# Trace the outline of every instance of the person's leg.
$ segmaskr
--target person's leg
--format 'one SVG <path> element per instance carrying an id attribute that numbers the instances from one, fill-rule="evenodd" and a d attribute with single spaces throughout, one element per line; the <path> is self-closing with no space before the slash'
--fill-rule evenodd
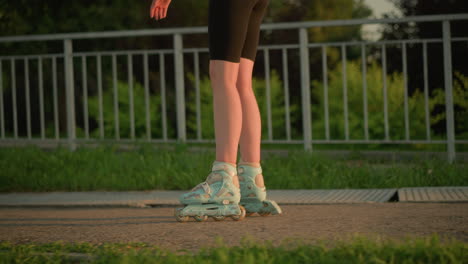
<path id="1" fill-rule="evenodd" d="M 242 128 L 240 138 L 240 144 L 241 160 L 238 164 L 247 164 L 256 167 L 260 167 L 260 154 L 261 132 L 261 118 L 260 113 L 255 95 L 252 89 L 252 74 L 254 63 L 254 61 L 245 58 L 241 58 L 236 86 L 240 96 L 243 116 L 242 121 Z M 261 174 L 255 178 L 257 186 L 262 187 L 264 186 L 263 175 Z"/>
<path id="2" fill-rule="evenodd" d="M 236 85 L 241 99 L 243 119 L 240 142 L 241 154 L 241 160 L 238 165 L 237 169 L 241 192 L 241 197 L 240 204 L 244 206 L 246 210 L 246 216 L 250 216 L 256 213 L 262 216 L 282 214 L 282 210 L 275 201 L 267 199 L 266 189 L 263 178 L 262 169 L 260 161 L 261 125 L 261 118 L 257 102 L 252 87 L 252 75 L 254 60 L 245 58 L 241 58 L 238 77 Z"/>
<path id="3" fill-rule="evenodd" d="M 213 105 L 215 132 L 216 150 L 216 160 L 231 163 L 236 167 L 237 153 L 242 123 L 242 111 L 239 94 L 236 88 L 236 81 L 239 67 L 239 63 L 221 60 L 210 60 L 209 70 L 210 74 L 210 79 L 213 92 Z M 235 185 L 239 187 L 237 174 L 233 179 Z"/>
<path id="4" fill-rule="evenodd" d="M 246 38 L 249 19 L 253 7 L 255 2 L 251 0 L 209 0 L 209 17 L 208 26 L 210 63 L 209 68 L 211 85 L 213 92 L 213 106 L 215 129 L 216 153 L 216 160 L 230 163 L 236 166 L 237 154 L 242 123 L 242 111 L 239 94 L 236 88 L 236 83 L 242 49 Z M 237 175 L 234 180 L 237 182 Z"/>
<path id="5" fill-rule="evenodd" d="M 256 167 L 260 167 L 260 154 L 261 132 L 261 117 L 257 102 L 252 87 L 252 74 L 259 41 L 260 30 L 260 26 L 269 4 L 269 0 L 258 0 L 253 7 L 248 26 L 245 43 L 242 50 L 238 76 L 236 85 L 241 99 L 243 119 L 240 141 L 241 162 L 238 164 L 244 164 Z M 255 180 L 258 187 L 264 187 L 263 175 L 259 173 Z"/>

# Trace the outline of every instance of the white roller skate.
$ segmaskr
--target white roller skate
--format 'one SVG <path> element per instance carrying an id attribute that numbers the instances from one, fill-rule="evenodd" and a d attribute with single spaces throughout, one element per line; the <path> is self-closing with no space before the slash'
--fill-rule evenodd
<path id="1" fill-rule="evenodd" d="M 226 217 L 230 217 L 234 220 L 238 221 L 245 218 L 246 210 L 239 204 L 240 198 L 240 189 L 233 184 L 233 176 L 237 175 L 236 167 L 229 163 L 218 161 L 214 161 L 211 172 L 208 176 L 205 182 L 200 183 L 189 192 L 181 195 L 178 200 L 186 206 L 182 208 L 176 208 L 174 213 L 177 221 L 182 222 L 188 221 L 191 216 L 197 221 L 205 221 L 208 217 L 212 217 L 216 221 L 222 220 Z"/>
<path id="2" fill-rule="evenodd" d="M 238 174 L 241 193 L 241 197 L 240 204 L 245 207 L 246 212 L 246 216 L 250 216 L 256 213 L 262 216 L 274 215 L 283 213 L 281 209 L 275 201 L 270 200 L 266 200 L 266 186 L 258 187 L 256 183 L 256 179 L 257 175 L 262 174 L 262 167 L 258 164 L 259 167 L 251 166 L 254 164 L 241 161 L 238 165 Z"/>

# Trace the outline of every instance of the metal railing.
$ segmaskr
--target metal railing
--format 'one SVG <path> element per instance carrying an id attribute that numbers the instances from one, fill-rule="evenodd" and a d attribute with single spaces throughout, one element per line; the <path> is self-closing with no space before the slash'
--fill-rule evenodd
<path id="1" fill-rule="evenodd" d="M 455 158 L 455 144 L 467 144 L 468 140 L 455 139 L 454 118 L 452 56 L 451 46 L 453 42 L 468 42 L 468 37 L 452 37 L 450 31 L 450 22 L 458 20 L 468 20 L 468 14 L 408 17 L 395 19 L 367 19 L 295 22 L 265 24 L 261 25 L 261 30 L 298 30 L 299 44 L 260 45 L 258 51 L 263 52 L 266 92 L 266 122 L 268 137 L 262 143 L 276 143 L 303 144 L 306 150 L 312 150 L 312 143 L 341 144 L 353 143 L 380 144 L 413 144 L 417 143 L 432 144 L 446 144 L 448 160 L 452 162 Z M 183 48 L 183 35 L 207 33 L 207 27 L 192 27 L 188 28 L 172 28 L 101 32 L 37 35 L 0 37 L 0 43 L 39 41 L 63 41 L 63 54 L 13 55 L 0 55 L 0 146 L 8 143 L 27 142 L 37 144 L 48 142 L 68 144 L 73 151 L 77 144 L 91 141 L 108 140 L 120 142 L 132 142 L 138 140 L 135 135 L 135 117 L 133 101 L 133 57 L 138 54 L 143 56 L 146 123 L 146 142 L 172 142 L 176 141 L 199 142 L 214 142 L 214 139 L 202 139 L 201 131 L 199 76 L 200 53 L 208 53 L 208 48 Z M 362 63 L 362 78 L 364 139 L 351 139 L 349 134 L 346 64 L 346 51 L 348 46 L 357 46 L 361 48 L 362 62 L 366 59 L 366 49 L 368 45 L 381 45 L 383 73 L 386 73 L 386 46 L 390 44 L 399 44 L 402 48 L 404 86 L 404 119 L 405 135 L 404 139 L 391 139 L 389 131 L 389 121 L 386 74 L 382 75 L 383 83 L 383 112 L 385 137 L 377 140 L 369 138 L 367 91 L 367 63 Z M 308 29 L 314 27 L 351 26 L 370 24 L 403 23 L 409 22 L 440 22 L 442 26 L 442 39 L 425 39 L 383 40 L 375 42 L 359 41 L 308 43 Z M 442 43 L 443 47 L 446 127 L 446 139 L 435 140 L 431 138 L 428 102 L 427 45 L 431 43 Z M 409 131 L 410 119 L 408 112 L 408 100 L 406 46 L 411 43 L 419 43 L 423 45 L 424 87 L 424 99 L 426 139 L 411 139 Z M 333 139 L 330 135 L 327 66 L 327 51 L 328 47 L 336 47 L 341 50 L 343 89 L 344 139 Z M 73 52 L 73 40 L 149 36 L 161 36 L 173 35 L 173 48 L 157 50 L 121 50 L 90 52 Z M 280 50 L 282 58 L 282 72 L 285 100 L 286 139 L 273 139 L 272 125 L 270 70 L 269 53 L 274 50 Z M 309 48 L 321 48 L 322 60 L 324 104 L 325 139 L 313 139 L 312 135 L 310 62 L 309 57 Z M 303 139 L 291 140 L 291 134 L 288 72 L 289 68 L 287 51 L 295 49 L 299 51 L 300 85 Z M 158 55 L 160 70 L 162 137 L 157 139 L 151 136 L 151 120 L 149 103 L 148 56 Z M 119 138 L 119 114 L 117 92 L 116 56 L 126 56 L 128 69 L 129 103 L 131 138 Z M 194 72 L 195 78 L 197 139 L 187 139 L 186 132 L 184 69 L 184 57 L 191 53 L 194 60 Z M 114 104 L 115 139 L 105 139 L 104 132 L 102 72 L 101 58 L 109 55 L 112 59 L 113 100 Z M 87 81 L 87 60 L 92 57 L 96 59 L 99 111 L 98 125 L 99 139 L 90 138 L 89 133 Z M 168 129 L 165 72 L 165 54 L 172 54 L 174 58 L 175 92 L 177 139 L 169 139 L 167 133 Z M 45 138 L 45 123 L 43 89 L 43 60 L 51 60 L 53 99 L 53 119 L 56 138 Z M 29 61 L 37 60 L 39 98 L 40 138 L 32 138 L 30 100 Z M 24 61 L 24 73 L 27 137 L 18 137 L 18 113 L 16 93 L 17 74 L 15 65 L 16 61 Z M 66 101 L 66 122 L 67 139 L 62 139 L 59 135 L 57 91 L 59 84 L 57 80 L 57 59 L 63 60 Z M 75 59 L 81 60 L 81 71 L 83 83 L 83 109 L 85 138 L 79 138 L 76 134 L 75 79 L 76 70 L 73 63 Z M 8 84 L 12 94 L 12 109 L 6 110 L 3 93 L 7 84 L 3 79 L 2 65 L 10 64 L 10 80 Z M 5 121 L 5 113 L 13 115 L 12 127 L 7 129 Z M 11 137 L 5 136 L 8 129 L 12 133 Z"/>

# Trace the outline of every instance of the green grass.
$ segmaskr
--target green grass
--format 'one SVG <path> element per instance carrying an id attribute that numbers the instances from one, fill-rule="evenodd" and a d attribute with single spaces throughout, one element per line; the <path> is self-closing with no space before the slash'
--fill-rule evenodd
<path id="1" fill-rule="evenodd" d="M 240 246 L 229 247 L 221 239 L 217 239 L 217 246 L 205 247 L 198 251 L 174 251 L 163 249 L 153 245 L 138 242 L 130 243 L 105 243 L 101 244 L 81 243 L 67 243 L 60 241 L 43 244 L 20 244 L 16 245 L 5 241 L 0 243 L 0 263 L 76 263 L 80 262 L 103 263 L 261 263 L 392 263 L 468 263 L 468 244 L 455 239 L 442 239 L 436 233 L 426 237 L 408 237 L 400 241 L 378 238 L 371 239 L 364 236 L 356 234 L 346 240 L 337 240 L 333 242 L 325 240 L 319 240 L 313 243 L 306 243 L 299 240 L 286 239 L 276 246 L 270 241 L 260 243 L 246 237 L 241 242 Z M 70 252 L 77 253 L 82 253 L 81 258 L 71 257 Z"/>
<path id="2" fill-rule="evenodd" d="M 32 146 L 20 148 L 0 148 L 0 192 L 25 191 L 81 191 L 104 190 L 187 190 L 204 180 L 210 171 L 216 154 L 212 151 L 188 152 L 186 144 L 173 144 L 176 150 L 165 150 L 143 145 L 133 151 L 117 151 L 115 145 L 104 145 L 98 148 L 78 148 L 74 153 L 63 147 L 51 151 Z M 270 155 L 262 159 L 262 167 L 267 189 L 323 189 L 346 188 L 393 188 L 423 186 L 468 186 L 467 164 L 460 163 L 450 164 L 441 160 L 422 160 L 403 163 L 369 161 L 362 158 L 358 153 L 351 160 L 340 160 L 321 157 L 316 154 L 299 150 L 290 150 L 288 157 Z"/>

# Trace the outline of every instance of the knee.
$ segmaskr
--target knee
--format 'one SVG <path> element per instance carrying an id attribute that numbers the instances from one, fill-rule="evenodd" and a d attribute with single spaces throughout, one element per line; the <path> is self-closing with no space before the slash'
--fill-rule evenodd
<path id="1" fill-rule="evenodd" d="M 252 93 L 252 81 L 251 79 L 247 79 L 239 78 L 236 83 L 236 87 L 239 92 L 239 93 L 248 94 Z"/>

